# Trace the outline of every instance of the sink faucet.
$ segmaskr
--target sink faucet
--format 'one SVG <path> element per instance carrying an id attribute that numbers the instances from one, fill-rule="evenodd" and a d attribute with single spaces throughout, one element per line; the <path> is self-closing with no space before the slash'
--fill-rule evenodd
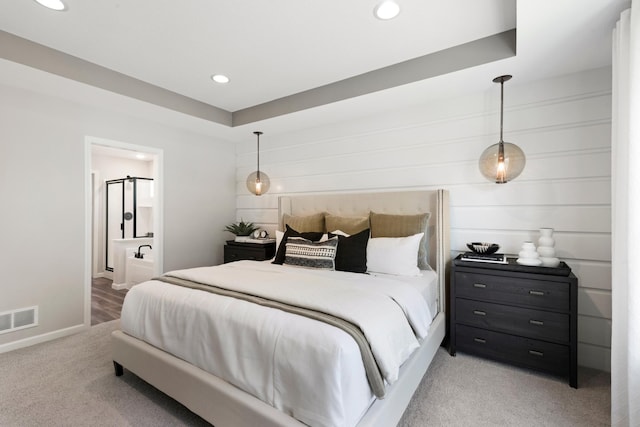
<path id="1" fill-rule="evenodd" d="M 138 248 L 138 250 L 135 254 L 134 252 L 134 257 L 137 258 L 143 259 L 144 254 L 140 252 L 140 249 L 143 247 L 150 247 L 148 248 L 152 249 L 152 246 L 147 244 L 148 245 L 140 245 Z"/>

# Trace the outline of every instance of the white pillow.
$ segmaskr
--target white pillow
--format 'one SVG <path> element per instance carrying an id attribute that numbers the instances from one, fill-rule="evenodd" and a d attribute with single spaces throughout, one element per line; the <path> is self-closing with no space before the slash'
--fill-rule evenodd
<path id="1" fill-rule="evenodd" d="M 350 235 L 340 230 L 336 230 L 332 232 L 331 233 L 331 234 L 336 235 L 340 235 L 346 237 L 350 237 Z"/>
<path id="2" fill-rule="evenodd" d="M 420 276 L 421 274 L 417 264 L 417 256 L 421 239 L 425 233 L 419 233 L 411 236 L 398 238 L 382 237 L 369 239 L 367 247 L 367 271 L 372 272 L 404 276 Z"/>

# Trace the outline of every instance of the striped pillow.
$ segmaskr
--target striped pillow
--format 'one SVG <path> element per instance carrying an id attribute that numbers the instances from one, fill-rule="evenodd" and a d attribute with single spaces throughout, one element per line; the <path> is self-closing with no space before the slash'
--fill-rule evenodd
<path id="1" fill-rule="evenodd" d="M 325 241 L 319 242 L 315 242 L 299 237 L 289 237 L 286 242 L 286 250 L 284 264 L 301 267 L 321 269 L 335 270 L 335 258 L 338 242 L 338 238 L 334 237 Z"/>

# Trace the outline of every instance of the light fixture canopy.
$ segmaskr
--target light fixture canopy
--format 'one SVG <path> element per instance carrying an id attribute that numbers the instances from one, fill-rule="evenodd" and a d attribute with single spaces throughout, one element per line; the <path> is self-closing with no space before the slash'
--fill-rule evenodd
<path id="1" fill-rule="evenodd" d="M 484 150 L 479 160 L 479 167 L 480 171 L 484 177 L 491 181 L 499 184 L 503 184 L 514 179 L 521 174 L 526 163 L 526 158 L 524 153 L 517 145 L 503 141 L 503 92 L 504 82 L 511 79 L 512 75 L 504 75 L 495 78 L 492 82 L 500 83 L 501 87 L 500 116 L 500 137 L 499 142 L 490 146 Z"/>
<path id="2" fill-rule="evenodd" d="M 215 74 L 211 76 L 211 78 L 212 80 L 217 83 L 224 84 L 229 83 L 230 79 L 225 75 L 221 74 Z"/>
<path id="3" fill-rule="evenodd" d="M 381 20 L 389 20 L 394 18 L 398 15 L 400 11 L 400 7 L 396 1 L 392 0 L 384 0 L 377 4 L 374 9 L 374 13 L 375 17 Z"/>
<path id="4" fill-rule="evenodd" d="M 64 3 L 60 0 L 34 0 L 41 5 L 50 9 L 58 11 L 62 11 L 66 10 L 66 7 Z"/>
<path id="5" fill-rule="evenodd" d="M 246 185 L 248 190 L 255 195 L 259 196 L 263 194 L 267 193 L 270 187 L 270 180 L 267 174 L 261 171 L 260 170 L 260 136 L 264 132 L 257 131 L 252 132 L 257 136 L 257 169 L 248 176 L 246 181 Z"/>

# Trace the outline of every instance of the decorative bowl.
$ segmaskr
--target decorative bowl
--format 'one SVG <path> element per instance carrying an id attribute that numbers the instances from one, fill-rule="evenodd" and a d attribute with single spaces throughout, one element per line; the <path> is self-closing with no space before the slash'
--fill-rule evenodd
<path id="1" fill-rule="evenodd" d="M 467 247 L 473 252 L 479 254 L 484 254 L 488 255 L 497 252 L 500 247 L 498 244 L 492 243 L 474 242 L 470 242 L 472 243 L 467 243 Z"/>

